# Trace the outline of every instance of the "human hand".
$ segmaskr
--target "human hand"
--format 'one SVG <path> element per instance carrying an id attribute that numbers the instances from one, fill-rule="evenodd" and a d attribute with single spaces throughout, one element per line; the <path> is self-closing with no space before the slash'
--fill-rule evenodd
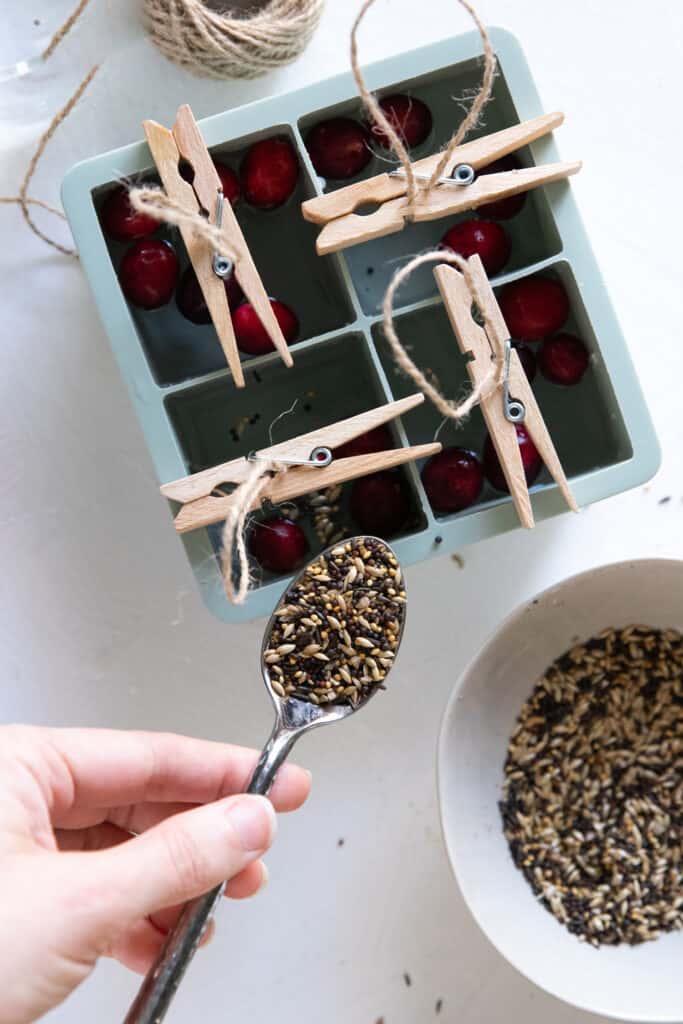
<path id="1" fill-rule="evenodd" d="M 59 1003 L 89 975 L 100 956 L 111 956 L 142 974 L 151 966 L 183 903 L 229 879 L 225 895 L 240 899 L 255 894 L 268 878 L 260 856 L 270 847 L 275 831 L 275 812 L 298 809 L 309 793 L 310 775 L 291 764 L 281 768 L 269 799 L 241 795 L 257 759 L 255 751 L 167 734 L 5 726 L 0 729 L 0 1024 L 28 1024 Z"/>

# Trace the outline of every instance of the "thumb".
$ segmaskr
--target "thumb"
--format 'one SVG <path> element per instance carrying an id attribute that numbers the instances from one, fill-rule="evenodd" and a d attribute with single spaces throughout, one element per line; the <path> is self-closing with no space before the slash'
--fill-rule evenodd
<path id="1" fill-rule="evenodd" d="M 91 856 L 98 887 L 105 896 L 107 924 L 123 925 L 167 907 L 183 903 L 204 893 L 237 874 L 269 848 L 276 832 L 276 817 L 271 802 L 262 796 L 239 795 L 172 816 L 146 832 L 118 846 Z"/>

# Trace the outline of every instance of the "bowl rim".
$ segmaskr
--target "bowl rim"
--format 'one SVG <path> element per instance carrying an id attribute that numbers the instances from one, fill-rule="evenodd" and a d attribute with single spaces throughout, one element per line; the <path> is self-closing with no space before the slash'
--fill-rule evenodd
<path id="1" fill-rule="evenodd" d="M 462 670 L 448 697 L 439 728 L 436 756 L 437 796 L 441 834 L 454 879 L 468 912 L 486 940 L 502 958 L 530 983 L 564 1004 L 594 1015 L 642 1024 L 645 1019 L 642 1013 L 635 1016 L 627 1016 L 608 1007 L 589 1005 L 579 997 L 571 1000 L 558 993 L 530 974 L 517 960 L 516 956 L 505 953 L 496 940 L 484 926 L 472 904 L 469 893 L 461 883 L 455 844 L 451 843 L 445 817 L 444 777 L 448 743 L 447 736 L 460 694 L 478 662 L 489 652 L 503 632 L 520 619 L 536 604 L 556 594 L 570 584 L 610 571 L 649 566 L 677 566 L 683 574 L 683 559 L 667 557 L 649 556 L 641 558 L 622 559 L 598 565 L 563 578 L 536 593 L 512 609 L 489 634 Z M 683 1017 L 683 1001 L 676 1016 L 657 1014 L 647 1016 L 647 1024 L 679 1024 Z"/>

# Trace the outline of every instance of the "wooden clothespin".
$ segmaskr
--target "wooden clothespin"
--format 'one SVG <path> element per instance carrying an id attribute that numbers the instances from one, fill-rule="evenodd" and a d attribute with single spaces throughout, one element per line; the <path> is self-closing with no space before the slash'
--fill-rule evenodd
<path id="1" fill-rule="evenodd" d="M 334 458 L 334 450 L 362 434 L 399 416 L 422 403 L 425 395 L 418 393 L 248 455 L 162 486 L 161 494 L 182 504 L 175 520 L 176 532 L 183 533 L 225 520 L 234 500 L 232 494 L 219 493 L 222 487 L 239 485 L 250 475 L 254 460 L 276 461 L 292 467 L 287 473 L 275 474 L 269 487 L 260 494 L 253 507 L 257 509 L 264 498 L 276 504 L 368 474 L 392 468 L 417 459 L 429 457 L 441 451 L 441 445 L 436 443 L 400 448 L 364 455 Z"/>
<path id="2" fill-rule="evenodd" d="M 442 264 L 435 268 L 434 275 L 461 351 L 470 357 L 467 367 L 473 386 L 480 386 L 490 372 L 493 360 L 504 358 L 506 370 L 503 387 L 481 398 L 481 409 L 521 523 L 526 528 L 534 527 L 534 519 L 516 431 L 516 423 L 522 422 L 552 477 L 558 485 L 570 509 L 578 510 L 558 456 L 517 352 L 512 346 L 509 332 L 479 257 L 474 255 L 468 261 L 470 272 L 477 285 L 478 299 L 486 304 L 486 315 L 491 324 L 492 336 L 472 318 L 472 295 L 463 275 L 450 265 Z"/>
<path id="3" fill-rule="evenodd" d="M 142 122 L 146 138 L 167 196 L 192 214 L 206 213 L 210 223 L 219 227 L 225 240 L 225 254 L 215 252 L 187 226 L 181 226 L 180 231 L 236 385 L 244 388 L 245 383 L 223 280 L 233 271 L 232 257 L 235 261 L 234 272 L 237 280 L 254 309 L 286 366 L 293 366 L 292 357 L 229 200 L 224 197 L 219 176 L 189 106 L 184 104 L 179 109 L 171 131 L 151 120 Z M 184 180 L 179 170 L 181 160 L 191 164 L 194 176 L 191 184 Z"/>
<path id="4" fill-rule="evenodd" d="M 528 121 L 462 145 L 455 150 L 438 184 L 431 190 L 420 193 L 413 209 L 408 210 L 407 180 L 401 167 L 304 202 L 301 208 L 305 219 L 323 226 L 316 243 L 317 254 L 322 255 L 403 230 L 408 215 L 414 221 L 429 221 L 475 208 L 481 205 L 526 191 L 534 187 L 563 179 L 579 171 L 582 165 L 579 160 L 476 176 L 477 170 L 547 134 L 563 122 L 564 114 L 557 112 Z M 419 181 L 428 180 L 440 159 L 439 153 L 413 163 L 413 169 Z M 366 204 L 381 204 L 377 210 L 366 215 L 355 214 L 355 209 Z"/>

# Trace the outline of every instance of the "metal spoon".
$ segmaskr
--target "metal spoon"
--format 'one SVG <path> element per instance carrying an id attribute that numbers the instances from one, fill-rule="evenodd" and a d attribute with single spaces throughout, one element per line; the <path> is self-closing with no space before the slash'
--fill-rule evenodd
<path id="1" fill-rule="evenodd" d="M 334 545 L 321 553 L 300 571 L 281 598 L 266 627 L 261 652 L 261 669 L 264 681 L 275 710 L 275 720 L 272 732 L 262 752 L 246 791 L 251 794 L 267 794 L 280 767 L 299 738 L 311 729 L 347 718 L 366 704 L 377 691 L 375 687 L 354 705 L 349 703 L 318 705 L 307 700 L 278 696 L 274 689 L 265 656 L 274 628 L 278 621 L 278 611 L 287 603 L 288 595 L 304 576 L 311 564 L 326 558 L 339 545 Z M 206 894 L 188 902 L 168 936 L 153 967 L 149 970 L 123 1024 L 161 1024 L 178 987 L 225 889 L 223 884 Z M 389 545 L 376 538 L 357 537 L 343 542 L 355 546 L 366 539 L 381 545 L 390 554 L 396 557 Z M 405 603 L 402 614 L 398 616 L 399 628 L 395 653 L 399 648 L 405 623 Z"/>

